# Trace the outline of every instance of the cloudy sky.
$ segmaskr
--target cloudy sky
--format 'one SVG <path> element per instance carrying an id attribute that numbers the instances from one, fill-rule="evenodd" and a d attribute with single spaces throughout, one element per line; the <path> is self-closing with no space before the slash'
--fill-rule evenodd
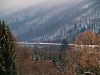
<path id="1" fill-rule="evenodd" d="M 9 8 L 15 8 L 20 7 L 24 7 L 32 5 L 38 4 L 45 1 L 58 1 L 56 2 L 61 1 L 73 1 L 71 0 L 0 0 L 0 8 L 4 9 Z M 74 1 L 76 0 L 72 0 Z"/>
<path id="2" fill-rule="evenodd" d="M 48 4 L 50 3 L 50 5 L 52 5 L 58 3 L 59 4 L 59 3 L 63 3 L 63 2 L 65 3 L 65 2 L 72 1 L 72 2 L 74 1 L 74 2 L 76 2 L 75 0 L 0 0 L 0 15 L 4 16 L 3 15 L 8 15 L 15 12 L 27 7 L 29 7 L 29 6 L 33 6 L 37 4 L 43 3 L 46 2 L 47 3 L 48 2 Z M 50 6 L 48 5 L 48 6 Z M 78 0 L 77 0 L 78 1 Z"/>
<path id="3" fill-rule="evenodd" d="M 38 4 L 42 2 L 47 1 L 48 0 L 0 0 L 0 8 L 2 9 L 15 8 L 19 8 L 17 7 L 21 8 L 19 7 L 24 7 L 32 5 Z"/>
<path id="4" fill-rule="evenodd" d="M 14 9 L 14 10 L 23 8 L 34 5 L 47 1 L 52 1 L 57 2 L 61 1 L 59 2 L 68 1 L 74 1 L 75 3 L 75 0 L 0 0 L 0 11 L 4 10 L 8 10 L 12 9 L 10 10 Z M 76 0 L 78 1 L 80 0 Z"/>

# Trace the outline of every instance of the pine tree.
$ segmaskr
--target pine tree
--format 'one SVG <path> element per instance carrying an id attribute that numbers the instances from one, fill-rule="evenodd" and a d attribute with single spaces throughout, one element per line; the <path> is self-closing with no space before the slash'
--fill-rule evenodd
<path id="1" fill-rule="evenodd" d="M 64 40 L 63 38 L 62 45 L 60 46 L 59 59 L 60 61 L 63 66 L 65 67 L 66 63 L 66 51 L 68 48 L 68 43 L 65 38 Z"/>
<path id="2" fill-rule="evenodd" d="M 1 22 L 0 20 L 0 32 L 1 30 L 0 34 L 1 32 L 0 36 L 1 34 L 0 41 L 0 61 L 1 59 L 0 64 L 0 75 L 16 75 L 16 70 L 15 57 L 15 49 L 14 51 L 15 47 L 13 37 L 9 29 L 5 24 L 5 22 Z"/>
<path id="3" fill-rule="evenodd" d="M 66 39 L 63 39 L 62 44 L 60 47 L 60 51 L 64 51 L 67 50 L 68 46 L 68 41 L 67 43 Z"/>

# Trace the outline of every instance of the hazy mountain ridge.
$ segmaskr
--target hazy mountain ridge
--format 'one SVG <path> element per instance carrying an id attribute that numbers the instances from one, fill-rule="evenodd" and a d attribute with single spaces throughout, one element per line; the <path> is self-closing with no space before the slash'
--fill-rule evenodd
<path id="1" fill-rule="evenodd" d="M 90 24 L 92 20 L 88 19 L 88 14 L 94 12 L 90 12 L 94 10 L 93 8 L 98 8 L 97 5 L 99 6 L 99 3 L 95 1 L 90 0 L 88 1 L 77 2 L 75 3 L 69 2 L 69 5 L 65 4 L 67 3 L 55 4 L 51 6 L 48 6 L 48 4 L 45 5 L 41 4 L 40 6 L 36 6 L 35 8 L 32 7 L 25 9 L 22 10 L 10 15 L 4 19 L 9 23 L 11 29 L 15 35 L 16 35 L 19 40 L 24 41 L 31 41 L 29 40 L 38 41 L 55 40 L 57 40 L 61 39 L 66 38 L 71 41 L 72 41 L 77 34 L 87 29 L 88 28 L 92 29 L 94 31 L 99 32 L 99 30 L 100 26 L 96 24 L 94 25 Z M 93 14 L 89 16 L 91 17 L 97 14 Z"/>

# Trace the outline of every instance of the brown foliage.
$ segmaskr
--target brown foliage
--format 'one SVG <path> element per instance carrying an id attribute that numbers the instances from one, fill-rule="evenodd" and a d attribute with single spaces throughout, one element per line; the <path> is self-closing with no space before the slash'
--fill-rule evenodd
<path id="1" fill-rule="evenodd" d="M 80 74 L 84 75 L 84 73 L 89 71 L 93 73 L 93 75 L 100 75 L 100 52 L 100 48 L 96 48 L 84 47 L 86 46 L 82 47 L 77 47 L 73 46 L 72 48 L 71 46 L 67 52 L 67 54 L 65 53 L 64 55 L 66 54 L 66 56 L 63 57 L 66 57 L 67 64 L 66 71 L 65 73 L 64 67 L 66 66 L 58 66 L 53 63 L 49 60 L 45 59 L 47 60 L 31 60 L 32 59 L 32 55 L 36 54 L 39 55 L 46 55 L 46 58 L 50 58 L 49 57 L 54 55 L 58 56 L 60 55 L 59 51 L 53 48 L 38 48 L 40 49 L 36 48 L 35 50 L 35 48 L 31 50 L 32 49 L 27 48 L 23 48 L 19 47 L 16 49 L 18 62 L 18 75 L 82 75 Z M 99 45 L 100 35 L 97 34 L 93 32 L 89 31 L 85 31 L 84 33 L 80 34 L 79 35 L 76 39 L 75 43 L 81 45 L 79 44 L 84 45 Z"/>
<path id="2" fill-rule="evenodd" d="M 94 32 L 88 30 L 83 33 L 79 34 L 77 38 L 76 39 L 75 43 L 77 44 L 86 45 L 95 45 L 100 44 L 100 39 L 99 35 Z"/>
<path id="3" fill-rule="evenodd" d="M 32 53 L 36 51 L 33 51 L 29 48 L 16 47 L 18 48 L 16 49 L 17 51 L 16 50 L 17 56 L 18 61 L 17 59 L 17 61 L 18 65 L 17 63 L 18 69 L 18 75 L 65 75 L 64 71 L 63 71 L 62 67 L 59 67 L 53 63 L 49 60 L 33 60 L 35 61 L 31 60 L 31 55 L 34 54 Z M 46 51 L 48 52 L 44 51 L 44 50 L 43 48 L 43 52 L 40 48 L 39 51 L 37 51 L 38 54 L 42 52 L 47 53 L 48 57 L 50 52 L 51 56 L 53 53 L 52 51 Z"/>
<path id="4" fill-rule="evenodd" d="M 70 50 L 68 55 L 67 60 L 69 61 L 68 65 L 69 64 L 67 71 L 68 70 L 70 69 L 72 73 L 73 71 L 73 74 L 70 75 L 74 75 L 75 72 L 77 75 L 84 74 L 84 72 L 85 72 L 89 71 L 93 73 L 93 75 L 99 75 L 100 73 L 99 71 L 100 69 L 99 65 L 100 67 L 100 52 L 99 52 L 94 48 L 85 47 L 83 48 L 79 47 L 81 48 L 78 48 L 74 50 Z"/>
<path id="5" fill-rule="evenodd" d="M 29 60 L 29 54 L 28 49 L 30 52 L 30 49 L 25 47 L 24 48 L 20 47 L 17 46 L 16 49 L 17 61 L 18 75 L 30 75 L 32 67 L 31 69 L 31 65 L 33 65 L 32 61 Z"/>
<path id="6" fill-rule="evenodd" d="M 100 48 L 99 47 L 97 48 L 93 48 L 86 46 L 82 47 L 78 47 L 74 46 L 73 47 L 72 46 L 68 52 L 67 51 L 67 56 L 66 60 L 68 60 L 68 64 L 67 69 L 66 68 L 68 74 L 71 75 L 80 75 L 80 74 L 84 75 L 85 72 L 92 72 L 93 74 L 94 75 L 100 75 L 100 71 L 99 73 L 100 69 L 100 50 L 99 52 Z M 100 43 L 99 39 L 100 41 L 100 36 L 97 34 L 93 32 L 89 31 L 85 31 L 84 33 L 80 34 L 79 35 L 76 39 L 75 43 L 81 45 L 99 45 Z"/>
<path id="7" fill-rule="evenodd" d="M 34 66 L 33 64 L 34 68 L 34 75 L 64 75 L 60 73 L 59 69 L 57 69 L 57 68 L 53 63 L 49 61 L 45 61 L 41 60 L 42 61 L 34 61 Z"/>

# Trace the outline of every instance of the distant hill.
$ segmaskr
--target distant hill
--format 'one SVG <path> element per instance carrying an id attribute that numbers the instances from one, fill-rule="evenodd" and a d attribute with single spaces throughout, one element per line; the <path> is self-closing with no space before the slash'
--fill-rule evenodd
<path id="1" fill-rule="evenodd" d="M 69 42 L 72 42 L 77 34 L 78 34 L 88 29 L 89 29 L 98 33 L 100 33 L 100 5 L 99 0 L 80 0 L 75 2 L 71 1 L 67 2 L 57 2 L 59 3 L 51 2 L 46 2 L 39 5 L 29 7 L 19 11 L 12 13 L 9 14 L 5 16 L 1 16 L 1 18 L 7 21 L 13 33 L 17 38 L 20 41 L 49 41 L 60 40 L 66 38 L 67 38 Z"/>

